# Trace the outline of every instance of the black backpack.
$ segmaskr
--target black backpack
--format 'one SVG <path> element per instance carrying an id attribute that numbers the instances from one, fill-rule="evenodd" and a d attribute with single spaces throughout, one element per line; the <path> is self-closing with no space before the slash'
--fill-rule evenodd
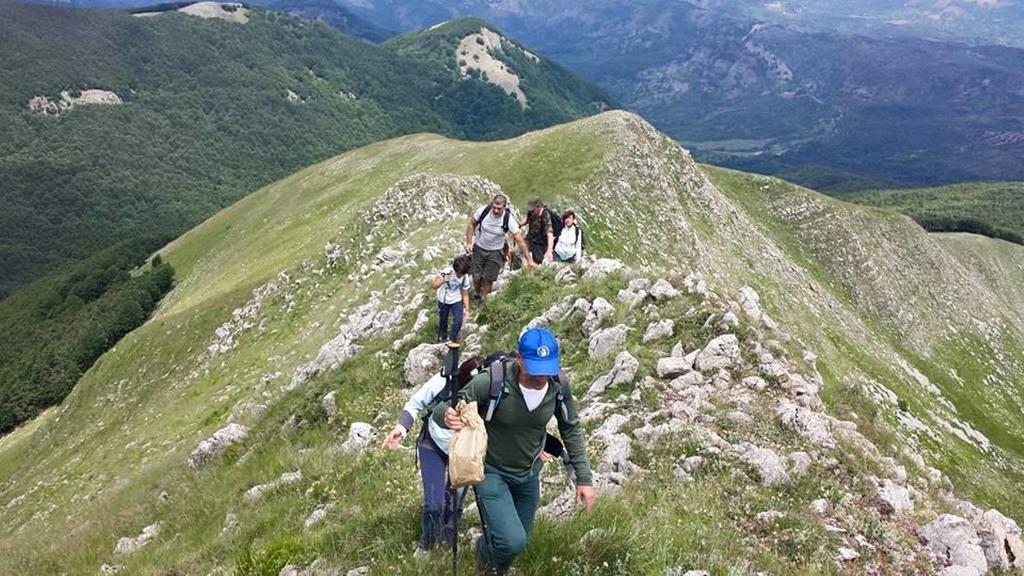
<path id="1" fill-rule="evenodd" d="M 546 209 L 546 210 L 550 216 L 551 223 L 553 236 L 556 243 L 561 233 L 564 228 L 564 223 L 561 216 L 550 210 Z"/>
<path id="2" fill-rule="evenodd" d="M 503 217 L 502 226 L 504 233 L 508 234 L 509 230 L 509 225 L 511 210 L 509 207 L 506 207 Z M 487 216 L 490 211 L 490 207 L 485 207 L 480 216 L 477 218 L 476 223 L 478 230 L 483 221 Z"/>

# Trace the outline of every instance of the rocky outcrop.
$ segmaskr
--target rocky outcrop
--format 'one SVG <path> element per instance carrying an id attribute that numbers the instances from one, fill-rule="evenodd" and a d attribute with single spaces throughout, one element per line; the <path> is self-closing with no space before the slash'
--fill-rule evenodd
<path id="1" fill-rule="evenodd" d="M 114 554 L 126 554 L 134 552 L 147 544 L 161 532 L 161 523 L 156 523 L 145 527 L 140 535 L 133 537 L 123 537 L 118 540 L 114 550 Z"/>
<path id="2" fill-rule="evenodd" d="M 247 490 L 244 495 L 247 500 L 256 500 L 265 494 L 272 492 L 278 489 L 301 481 L 303 478 L 301 471 L 296 471 L 282 474 L 279 478 L 267 483 L 256 485 Z"/>
<path id="3" fill-rule="evenodd" d="M 755 472 L 761 483 L 766 486 L 773 486 L 788 482 L 790 478 L 783 459 L 771 449 L 761 447 L 748 443 L 743 443 L 733 447 L 733 452 L 738 459 L 751 467 Z"/>
<path id="4" fill-rule="evenodd" d="M 641 340 L 646 343 L 656 340 L 668 338 L 672 336 L 674 328 L 674 321 L 669 319 L 649 323 Z"/>
<path id="5" fill-rule="evenodd" d="M 424 343 L 412 349 L 406 357 L 403 367 L 405 382 L 411 386 L 418 386 L 440 371 L 447 351 L 447 346 L 443 344 Z"/>
<path id="6" fill-rule="evenodd" d="M 697 356 L 694 362 L 695 368 L 700 371 L 709 371 L 724 368 L 730 369 L 738 366 L 740 359 L 740 351 L 739 342 L 736 336 L 732 334 L 725 334 L 710 341 Z"/>
<path id="7" fill-rule="evenodd" d="M 628 351 L 623 351 L 617 355 L 611 370 L 606 374 L 595 380 L 587 392 L 588 398 L 602 394 L 610 386 L 632 382 L 639 368 L 639 363 Z"/>
<path id="8" fill-rule="evenodd" d="M 246 437 L 248 432 L 246 427 L 236 423 L 232 423 L 218 430 L 210 437 L 200 442 L 188 458 L 187 463 L 190 468 L 198 469 L 221 454 L 231 446 L 243 441 Z"/>
<path id="9" fill-rule="evenodd" d="M 978 574 L 985 574 L 988 569 L 988 562 L 979 537 L 973 526 L 964 518 L 949 514 L 943 514 L 934 521 L 918 530 L 919 535 L 933 556 L 940 565 L 959 567 L 976 570 Z"/>
<path id="10" fill-rule="evenodd" d="M 375 430 L 371 424 L 360 422 L 356 422 L 351 425 L 349 430 L 348 439 L 339 447 L 339 452 L 343 454 L 357 453 L 362 451 L 372 443 L 375 436 Z"/>
<path id="11" fill-rule="evenodd" d="M 590 305 L 587 309 L 587 315 L 583 322 L 582 327 L 583 334 L 590 337 L 598 327 L 609 317 L 614 314 L 614 308 L 605 298 L 597 297 Z"/>
<path id="12" fill-rule="evenodd" d="M 628 328 L 624 325 L 620 324 L 613 327 L 599 330 L 593 333 L 589 339 L 588 352 L 589 356 L 594 359 L 602 359 L 614 353 L 622 347 L 626 339 Z"/>

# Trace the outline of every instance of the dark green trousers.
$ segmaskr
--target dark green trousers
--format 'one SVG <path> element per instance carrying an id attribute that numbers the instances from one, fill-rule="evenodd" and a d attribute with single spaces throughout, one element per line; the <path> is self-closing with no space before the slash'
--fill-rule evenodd
<path id="1" fill-rule="evenodd" d="M 476 487 L 477 495 L 486 524 L 488 539 L 480 545 L 481 563 L 503 571 L 509 568 L 516 556 L 524 551 L 533 524 L 536 511 L 540 501 L 539 473 L 542 464 L 538 461 L 529 472 L 519 475 L 502 471 L 489 465 L 485 465 L 485 479 Z"/>

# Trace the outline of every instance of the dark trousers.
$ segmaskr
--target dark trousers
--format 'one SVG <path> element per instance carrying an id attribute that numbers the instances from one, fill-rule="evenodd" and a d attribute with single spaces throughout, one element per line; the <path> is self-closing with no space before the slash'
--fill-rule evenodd
<path id="1" fill-rule="evenodd" d="M 457 303 L 453 304 L 446 304 L 438 301 L 439 313 L 439 336 L 446 337 L 451 341 L 458 341 L 464 318 L 464 306 L 461 300 Z M 449 314 L 452 320 L 450 331 L 449 328 Z"/>
<path id="2" fill-rule="evenodd" d="M 462 511 L 462 504 L 466 491 L 463 489 L 457 490 L 453 501 L 452 494 L 447 488 L 447 455 L 440 451 L 428 436 L 418 441 L 418 450 L 424 494 L 424 502 L 422 522 L 422 535 L 419 543 L 425 548 L 432 548 L 443 542 L 448 545 L 452 543 Z"/>
<path id="3" fill-rule="evenodd" d="M 538 264 L 542 264 L 547 250 L 547 244 L 546 239 L 543 243 L 539 244 L 529 244 L 529 250 L 534 263 Z"/>
<path id="4" fill-rule="evenodd" d="M 481 563 L 502 571 L 507 570 L 515 558 L 524 551 L 533 524 L 536 511 L 540 501 L 539 475 L 541 464 L 536 463 L 530 471 L 522 475 L 507 473 L 485 463 L 485 478 L 477 487 L 477 495 L 485 520 L 489 540 L 482 543 L 479 550 Z"/>

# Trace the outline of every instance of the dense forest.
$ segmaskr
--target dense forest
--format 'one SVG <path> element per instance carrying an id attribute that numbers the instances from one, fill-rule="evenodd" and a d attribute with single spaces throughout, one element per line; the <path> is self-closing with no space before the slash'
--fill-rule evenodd
<path id="1" fill-rule="evenodd" d="M 895 189 L 858 192 L 842 197 L 860 203 L 896 209 L 911 217 L 927 230 L 937 232 L 968 232 L 1024 244 L 1024 182 L 1001 182 L 997 183 L 966 183 L 933 188 Z"/>
<path id="2" fill-rule="evenodd" d="M 170 12 L 141 18 L 119 10 L 78 9 L 0 2 L 0 141 L 0 292 L 1 298 L 23 283 L 120 240 L 152 233 L 177 235 L 253 190 L 302 167 L 357 146 L 401 134 L 428 131 L 470 139 L 502 138 L 595 112 L 608 103 L 602 91 L 542 60 L 527 87 L 532 106 L 522 110 L 499 88 L 481 81 L 461 79 L 453 69 L 431 60 L 404 56 L 343 34 L 325 24 L 251 7 L 246 24 Z M 38 96 L 60 102 L 62 90 L 74 95 L 91 88 L 115 93 L 122 104 L 79 104 L 57 114 L 32 112 L 28 103 Z"/>
<path id="3" fill-rule="evenodd" d="M 0 342 L 0 433 L 4 433 L 50 406 L 61 402 L 88 368 L 123 336 L 144 322 L 165 293 L 171 288 L 174 274 L 172 267 L 157 256 L 140 269 L 152 251 L 165 243 L 166 237 L 155 236 L 118 243 L 73 266 L 65 273 L 51 275 L 37 281 L 0 302 Z"/>

